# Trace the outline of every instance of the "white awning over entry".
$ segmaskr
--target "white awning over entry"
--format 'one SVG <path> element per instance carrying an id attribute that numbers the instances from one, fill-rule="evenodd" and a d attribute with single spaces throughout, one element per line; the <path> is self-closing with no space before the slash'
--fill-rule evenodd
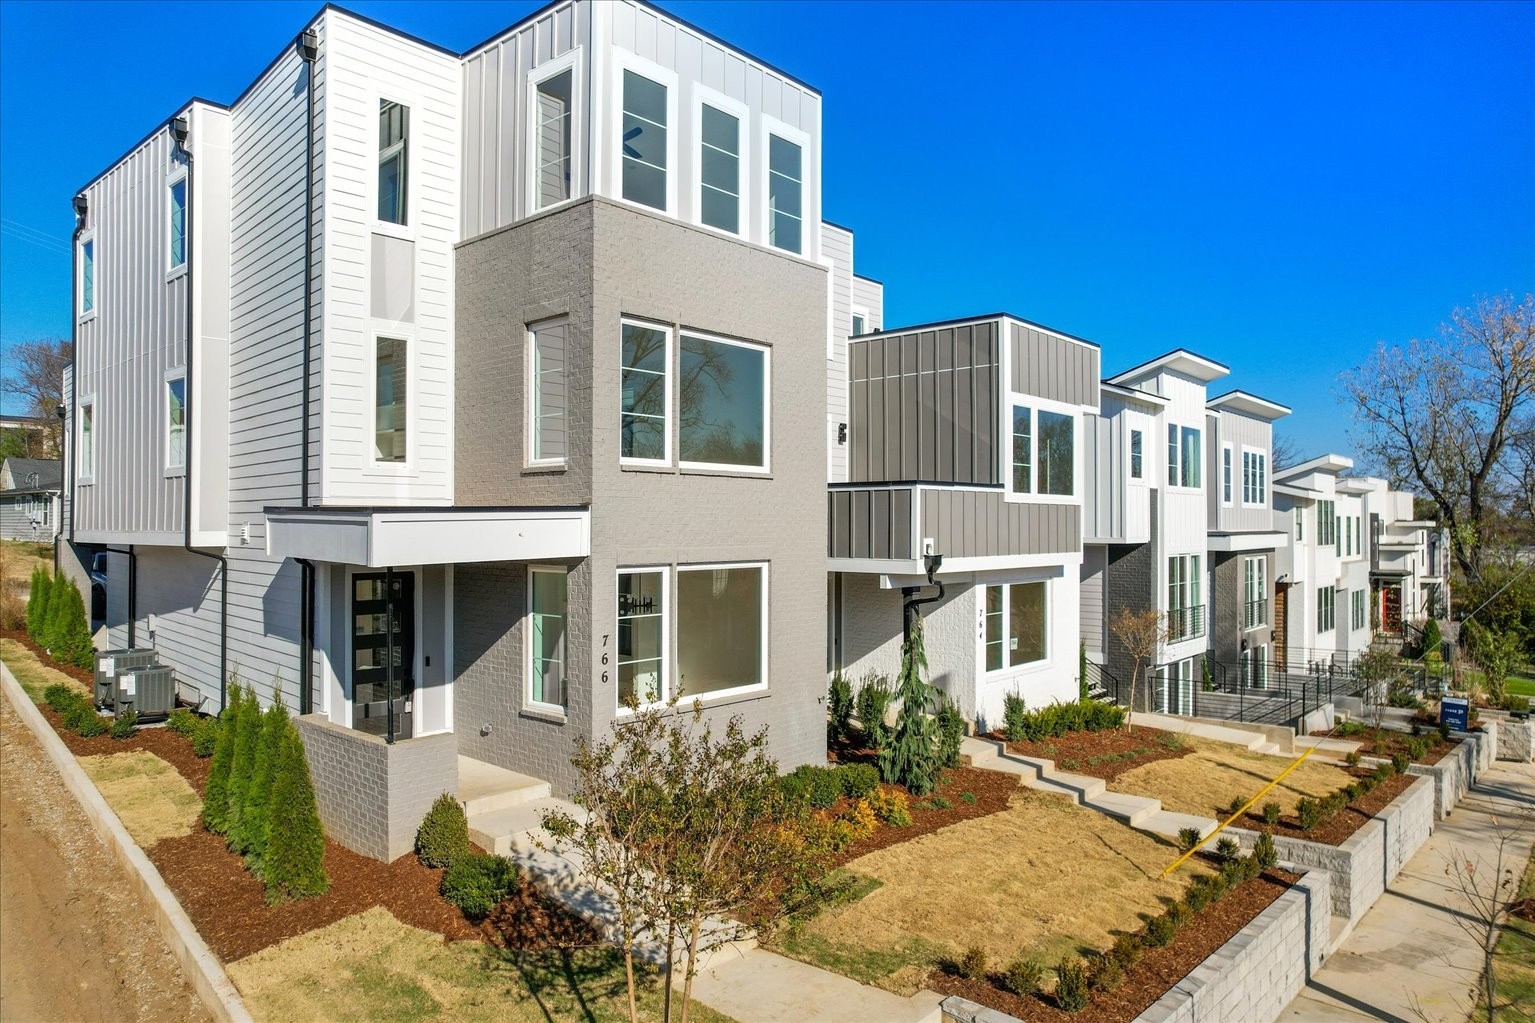
<path id="1" fill-rule="evenodd" d="M 423 565 L 510 561 L 567 560 L 590 555 L 590 509 L 585 507 L 521 508 L 267 507 L 267 553 L 272 556 L 382 568 L 400 565 Z"/>

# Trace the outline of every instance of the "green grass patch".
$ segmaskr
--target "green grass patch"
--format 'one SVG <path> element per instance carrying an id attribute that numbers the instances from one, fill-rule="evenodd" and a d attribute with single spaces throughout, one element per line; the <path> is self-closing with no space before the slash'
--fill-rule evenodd
<path id="1" fill-rule="evenodd" d="M 1497 1020 L 1535 1023 L 1535 922 L 1513 917 L 1499 935 L 1494 960 L 1494 971 L 1496 980 Z M 1535 855 L 1525 867 L 1519 891 L 1519 899 L 1535 898 Z M 1472 1016 L 1473 1020 L 1487 1017 L 1484 1000 Z"/>
<path id="2" fill-rule="evenodd" d="M 11 671 L 33 702 L 41 704 L 43 700 L 43 690 L 53 683 L 64 683 L 85 692 L 87 688 L 70 676 L 42 663 L 32 651 L 18 642 L 8 639 L 0 639 L 0 658 Z"/>
<path id="3" fill-rule="evenodd" d="M 908 993 L 914 985 L 920 987 L 923 978 L 948 955 L 938 946 L 914 938 L 890 948 L 871 948 L 842 943 L 792 924 L 773 943 L 774 949 L 796 959 L 867 984 L 900 993 Z"/>

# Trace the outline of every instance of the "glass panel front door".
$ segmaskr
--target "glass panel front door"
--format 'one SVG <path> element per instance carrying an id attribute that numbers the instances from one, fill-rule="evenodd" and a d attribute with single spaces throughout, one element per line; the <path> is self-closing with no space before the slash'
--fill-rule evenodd
<path id="1" fill-rule="evenodd" d="M 386 737 L 390 736 L 392 702 L 392 738 L 408 738 L 412 735 L 413 701 L 415 682 L 415 643 L 414 572 L 355 574 L 352 581 L 352 646 L 353 728 Z"/>

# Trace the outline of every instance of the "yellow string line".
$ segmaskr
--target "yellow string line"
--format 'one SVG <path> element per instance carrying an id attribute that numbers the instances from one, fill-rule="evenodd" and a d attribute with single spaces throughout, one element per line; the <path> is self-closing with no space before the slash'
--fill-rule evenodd
<path id="1" fill-rule="evenodd" d="M 1165 869 L 1159 877 L 1165 878 L 1229 825 L 1240 817 L 1258 800 L 1293 771 L 1319 747 L 1314 744 L 1290 765 L 1223 822 Z"/>

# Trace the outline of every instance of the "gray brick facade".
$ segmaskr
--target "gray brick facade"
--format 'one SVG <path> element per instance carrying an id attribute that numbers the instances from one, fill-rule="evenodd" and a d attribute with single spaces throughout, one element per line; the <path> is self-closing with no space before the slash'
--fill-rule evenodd
<path id="1" fill-rule="evenodd" d="M 1272 591 L 1275 569 L 1274 551 L 1253 551 L 1238 553 L 1211 552 L 1210 559 L 1213 604 L 1210 629 L 1211 657 L 1224 667 L 1234 683 L 1238 672 L 1243 639 L 1251 649 L 1271 644 L 1273 609 Z M 1249 630 L 1244 628 L 1246 607 L 1245 559 L 1258 556 L 1265 558 L 1265 584 L 1268 601 L 1266 620 L 1262 627 Z M 1274 654 L 1271 648 L 1269 656 L 1270 671 L 1274 669 Z"/>
<path id="2" fill-rule="evenodd" d="M 1105 667 L 1124 684 L 1129 685 L 1134 666 L 1133 659 L 1109 626 L 1117 612 L 1123 609 L 1138 612 L 1156 608 L 1158 604 L 1155 588 L 1157 575 L 1156 544 L 1150 542 L 1133 545 L 1108 545 L 1103 589 L 1105 633 Z M 1157 536 L 1159 503 L 1153 494 L 1150 504 L 1150 536 Z M 1137 710 L 1149 708 L 1147 686 L 1137 686 Z"/>

